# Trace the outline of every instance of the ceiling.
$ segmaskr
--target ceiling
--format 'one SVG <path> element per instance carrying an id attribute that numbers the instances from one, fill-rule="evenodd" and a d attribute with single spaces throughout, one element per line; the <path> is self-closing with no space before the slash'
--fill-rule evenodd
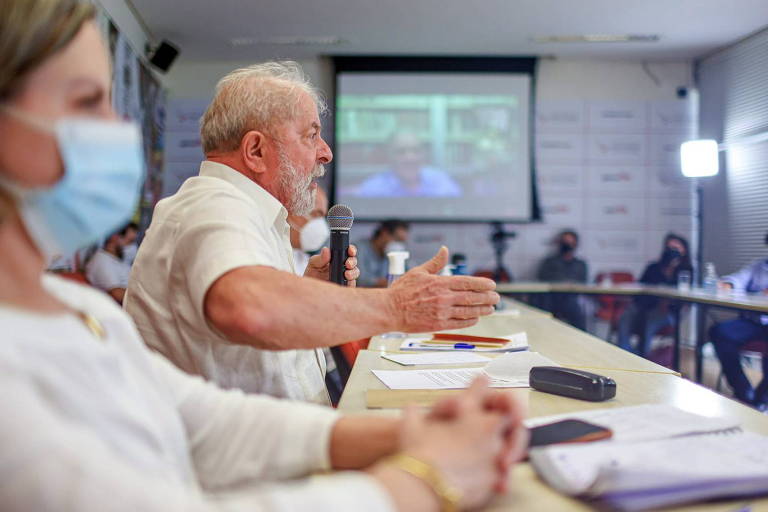
<path id="1" fill-rule="evenodd" d="M 185 60 L 255 60 L 269 58 L 309 58 L 319 54 L 470 55 L 544 55 L 655 60 L 692 59 L 736 41 L 768 25 L 768 0 L 361 0 L 131 0 L 156 39 L 167 38 L 179 45 Z M 535 43 L 531 39 L 538 36 L 596 34 L 658 34 L 661 40 L 651 43 Z M 233 38 L 253 38 L 320 37 L 337 36 L 347 41 L 340 45 L 298 46 L 263 44 L 235 47 L 229 43 Z"/>

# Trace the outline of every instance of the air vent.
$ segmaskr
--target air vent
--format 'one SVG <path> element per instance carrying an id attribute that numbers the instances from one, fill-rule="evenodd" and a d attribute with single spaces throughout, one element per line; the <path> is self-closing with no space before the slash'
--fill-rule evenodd
<path id="1" fill-rule="evenodd" d="M 537 43 L 614 43 L 641 42 L 645 43 L 656 42 L 660 41 L 660 36 L 655 34 L 588 34 L 584 35 L 547 36 L 534 37 L 533 41 Z"/>
<path id="2" fill-rule="evenodd" d="M 334 46 L 348 43 L 348 41 L 338 36 L 320 36 L 318 37 L 279 37 L 257 38 L 248 37 L 234 38 L 230 40 L 230 45 L 235 47 L 246 46 L 271 45 L 292 46 Z"/>

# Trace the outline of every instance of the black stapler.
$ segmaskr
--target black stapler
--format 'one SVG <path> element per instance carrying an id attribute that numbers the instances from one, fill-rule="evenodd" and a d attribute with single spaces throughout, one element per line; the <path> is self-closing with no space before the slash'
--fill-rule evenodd
<path id="1" fill-rule="evenodd" d="M 561 367 L 548 366 L 532 367 L 529 375 L 531 387 L 539 391 L 590 401 L 606 401 L 616 396 L 616 382 L 611 378 L 580 370 Z"/>

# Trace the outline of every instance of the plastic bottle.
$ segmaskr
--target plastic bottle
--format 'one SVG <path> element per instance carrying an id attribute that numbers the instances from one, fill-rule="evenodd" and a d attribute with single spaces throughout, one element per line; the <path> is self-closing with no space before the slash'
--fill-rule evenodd
<path id="1" fill-rule="evenodd" d="M 387 253 L 388 263 L 388 271 L 387 286 L 391 286 L 393 282 L 404 274 L 406 265 L 405 264 L 410 255 L 408 251 L 393 251 Z"/>
<path id="2" fill-rule="evenodd" d="M 708 293 L 716 293 L 717 291 L 718 277 L 715 270 L 715 265 L 711 262 L 707 262 L 704 267 L 704 272 L 702 280 L 702 286 L 704 291 Z"/>
<path id="3" fill-rule="evenodd" d="M 410 255 L 408 251 L 391 251 L 386 254 L 388 259 L 388 267 L 387 286 L 390 286 L 405 273 L 406 262 Z M 395 331 L 381 334 L 381 338 L 406 338 L 406 333 Z"/>

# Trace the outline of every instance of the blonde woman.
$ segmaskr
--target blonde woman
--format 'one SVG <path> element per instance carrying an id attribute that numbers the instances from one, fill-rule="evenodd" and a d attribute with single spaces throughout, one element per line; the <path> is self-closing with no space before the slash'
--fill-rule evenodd
<path id="1" fill-rule="evenodd" d="M 69 0 L 0 0 L 0 305 L 0 389 L 4 390 L 0 420 L 0 508 L 5 511 L 178 510 L 430 510 L 477 507 L 505 488 L 510 465 L 521 456 L 525 443 L 519 407 L 509 396 L 491 393 L 481 381 L 455 400 L 441 403 L 427 417 L 411 411 L 403 419 L 343 417 L 328 409 L 228 391 L 186 375 L 145 348 L 129 318 L 104 294 L 43 274 L 48 255 L 71 251 L 104 236 L 125 222 L 134 207 L 143 173 L 138 128 L 116 121 L 109 102 L 110 70 L 105 49 L 93 20 L 92 7 Z M 331 469 L 338 472 L 311 478 L 305 476 Z"/>

